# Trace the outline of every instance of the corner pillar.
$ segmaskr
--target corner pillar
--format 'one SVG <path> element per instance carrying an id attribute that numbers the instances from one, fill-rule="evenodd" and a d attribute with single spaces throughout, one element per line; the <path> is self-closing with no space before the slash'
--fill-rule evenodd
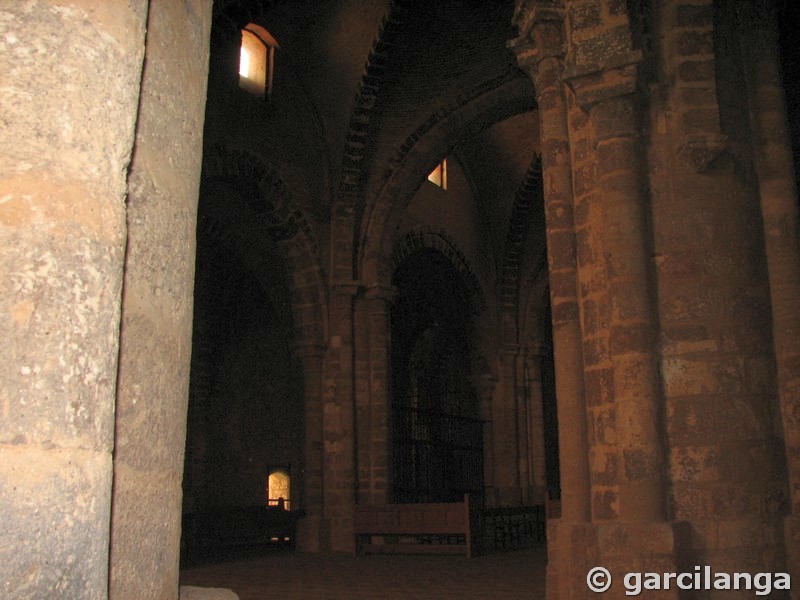
<path id="1" fill-rule="evenodd" d="M 353 534 L 353 515 L 357 490 L 355 445 L 354 326 L 355 299 L 361 288 L 357 281 L 332 284 L 331 303 L 331 338 L 326 358 L 323 397 L 323 438 L 324 516 L 330 535 L 323 534 L 323 549 L 339 552 L 353 552 L 355 545 Z"/>
<path id="2" fill-rule="evenodd" d="M 744 37 L 742 46 L 747 63 L 746 74 L 750 91 L 755 163 L 763 224 L 772 315 L 772 334 L 776 364 L 777 390 L 783 427 L 789 491 L 790 513 L 786 518 L 784 528 L 787 563 L 794 581 L 800 581 L 800 260 L 799 221 L 796 184 L 779 59 L 778 31 L 775 16 L 770 10 L 762 13 L 743 11 L 748 18 L 742 30 Z"/>
<path id="3" fill-rule="evenodd" d="M 369 336 L 369 416 L 368 431 L 369 465 L 368 494 L 371 504 L 382 505 L 391 501 L 391 442 L 390 431 L 391 409 L 391 375 L 390 352 L 391 335 L 390 322 L 390 309 L 396 290 L 393 286 L 375 285 L 367 287 L 365 294 L 367 325 Z"/>
<path id="4" fill-rule="evenodd" d="M 543 504 L 547 498 L 546 486 L 547 488 L 545 458 L 545 435 L 542 382 L 542 362 L 544 353 L 541 348 L 533 348 L 526 353 L 524 369 L 525 375 L 526 405 L 526 415 L 528 438 L 528 461 L 527 486 L 528 494 L 525 500 L 526 504 Z"/>
<path id="5" fill-rule="evenodd" d="M 297 549 L 307 552 L 318 552 L 322 549 L 324 481 L 323 474 L 323 436 L 322 373 L 325 350 L 324 346 L 315 344 L 299 344 L 294 349 L 294 355 L 302 361 L 303 369 L 305 407 L 304 414 L 305 429 L 304 444 L 304 461 L 301 480 L 302 492 L 299 505 L 305 514 L 298 524 L 297 539 Z"/>
<path id="6" fill-rule="evenodd" d="M 497 491 L 495 485 L 495 455 L 493 445 L 493 412 L 492 408 L 494 391 L 497 383 L 496 378 L 489 374 L 485 374 L 480 377 L 478 388 L 480 407 L 480 413 L 483 424 L 483 461 L 484 501 L 485 505 L 490 507 L 498 505 Z"/>

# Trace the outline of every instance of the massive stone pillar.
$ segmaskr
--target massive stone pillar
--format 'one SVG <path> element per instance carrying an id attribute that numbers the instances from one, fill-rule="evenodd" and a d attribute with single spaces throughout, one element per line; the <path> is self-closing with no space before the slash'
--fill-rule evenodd
<path id="1" fill-rule="evenodd" d="M 785 98 L 780 70 L 777 29 L 773 14 L 767 11 L 760 14 L 755 12 L 743 14 L 745 22 L 742 27 L 745 37 L 742 46 L 746 60 L 746 74 L 752 108 L 751 115 L 754 138 L 754 155 L 762 213 L 772 313 L 772 332 L 776 366 L 778 398 L 782 417 L 789 489 L 789 511 L 784 530 L 787 558 L 793 581 L 800 581 L 800 250 L 797 194 L 786 112 Z"/>
<path id="2" fill-rule="evenodd" d="M 17 599 L 64 598 L 100 599 L 106 597 L 111 496 L 114 410 L 125 233 L 126 172 L 133 144 L 144 44 L 147 3 L 142 0 L 110 0 L 101 3 L 82 0 L 33 0 L 29 2 L 3 2 L 0 8 L 0 123 L 0 335 L 4 350 L 0 383 L 0 597 Z"/>
<path id="3" fill-rule="evenodd" d="M 324 487 L 323 466 L 323 417 L 322 394 L 322 373 L 324 353 L 324 347 L 311 344 L 295 346 L 294 353 L 302 362 L 304 379 L 304 456 L 303 471 L 301 479 L 302 491 L 299 505 L 305 514 L 298 524 L 297 538 L 297 548 L 302 551 L 319 552 L 321 543 Z"/>
<path id="4" fill-rule="evenodd" d="M 365 298 L 369 339 L 369 360 L 368 375 L 369 409 L 368 441 L 369 461 L 368 496 L 372 504 L 385 504 L 391 500 L 391 447 L 390 426 L 392 401 L 391 390 L 390 338 L 391 334 L 390 315 L 391 302 L 395 292 L 394 287 L 375 285 L 367 288 Z"/>
<path id="5" fill-rule="evenodd" d="M 760 112 L 748 97 L 742 50 L 748 26 L 739 21 L 738 9 L 749 3 L 719 3 L 708 0 L 688 9 L 680 2 L 663 3 L 658 16 L 663 36 L 660 54 L 666 82 L 661 94 L 651 100 L 650 174 L 654 262 L 658 283 L 661 365 L 669 457 L 673 519 L 688 522 L 686 550 L 698 564 L 708 564 L 720 571 L 781 571 L 786 568 L 782 539 L 786 492 L 785 461 L 780 432 L 770 311 L 769 248 L 775 241 L 765 243 L 762 210 L 774 200 L 759 200 L 758 178 L 768 187 L 767 172 L 758 166 L 759 143 L 749 125 L 750 115 Z M 772 318 L 782 319 L 779 293 Z M 774 226 L 775 218 L 766 211 L 765 220 Z M 788 327 L 796 317 L 782 323 Z"/>
<path id="6" fill-rule="evenodd" d="M 110 579 L 110 598 L 177 598 L 178 570 L 182 496 L 181 485 L 185 439 L 191 345 L 196 222 L 208 61 L 211 0 L 170 0 L 150 2 L 145 60 L 134 153 L 129 175 L 128 238 L 125 267 L 117 409 Z"/>
<path id="7" fill-rule="evenodd" d="M 594 128 L 598 162 L 595 173 L 602 230 L 608 324 L 600 361 L 607 360 L 613 374 L 613 414 L 594 414 L 596 436 L 606 427 L 613 427 L 616 444 L 616 477 L 610 478 L 607 485 L 596 485 L 593 490 L 593 515 L 597 520 L 622 519 L 626 521 L 656 521 L 664 519 L 663 446 L 658 360 L 655 350 L 656 326 L 651 275 L 648 268 L 649 250 L 644 167 L 638 100 L 633 93 L 618 94 L 619 74 L 611 87 L 599 93 L 611 95 L 596 102 L 590 100 L 582 106 Z M 580 76 L 571 80 L 578 90 L 578 100 L 582 101 Z M 637 84 L 631 80 L 625 87 L 627 93 Z M 631 77 L 635 79 L 635 65 L 631 65 Z"/>

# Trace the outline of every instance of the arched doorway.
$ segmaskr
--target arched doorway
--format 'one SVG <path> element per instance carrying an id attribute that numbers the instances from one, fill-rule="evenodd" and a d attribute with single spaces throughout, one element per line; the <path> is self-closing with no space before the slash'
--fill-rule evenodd
<path id="1" fill-rule="evenodd" d="M 469 289 L 462 276 L 444 255 L 434 249 L 424 249 L 405 258 L 395 271 L 393 281 L 397 294 L 391 317 L 392 345 L 392 440 L 393 500 L 398 503 L 459 501 L 465 493 L 482 493 L 483 482 L 482 447 L 482 423 L 479 417 L 479 403 L 472 375 L 473 322 Z"/>

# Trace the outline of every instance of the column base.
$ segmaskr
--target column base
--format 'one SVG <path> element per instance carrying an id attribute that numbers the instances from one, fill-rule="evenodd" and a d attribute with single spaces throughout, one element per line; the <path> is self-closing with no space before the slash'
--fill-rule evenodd
<path id="1" fill-rule="evenodd" d="M 785 518 L 784 523 L 784 539 L 787 569 L 791 577 L 792 581 L 796 586 L 800 584 L 800 517 L 793 515 Z"/>
<path id="2" fill-rule="evenodd" d="M 300 552 L 317 553 L 322 553 L 330 551 L 330 531 L 329 523 L 319 515 L 307 515 L 300 519 L 297 524 L 295 549 Z"/>
<path id="3" fill-rule="evenodd" d="M 625 584 L 636 585 L 636 580 L 625 580 L 625 574 L 636 572 L 672 573 L 682 571 L 678 566 L 677 551 L 682 528 L 679 524 L 661 522 L 653 523 L 579 523 L 550 520 L 548 524 L 548 559 L 546 586 L 548 600 L 567 600 L 597 598 L 599 593 L 590 589 L 586 578 L 592 570 L 601 567 L 608 570 L 611 576 L 611 585 L 603 594 L 604 599 L 629 598 L 632 590 Z M 683 591 L 676 589 L 655 591 L 642 591 L 648 598 L 677 599 Z M 599 585 L 606 581 L 602 575 L 594 582 Z"/>

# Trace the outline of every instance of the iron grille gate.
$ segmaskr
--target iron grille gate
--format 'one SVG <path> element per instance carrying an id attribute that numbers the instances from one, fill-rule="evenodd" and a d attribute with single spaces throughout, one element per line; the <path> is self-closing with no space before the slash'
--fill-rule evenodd
<path id="1" fill-rule="evenodd" d="M 393 439 L 394 501 L 399 503 L 453 502 L 462 500 L 465 493 L 483 494 L 483 420 L 407 406 L 395 406 L 393 410 Z"/>

